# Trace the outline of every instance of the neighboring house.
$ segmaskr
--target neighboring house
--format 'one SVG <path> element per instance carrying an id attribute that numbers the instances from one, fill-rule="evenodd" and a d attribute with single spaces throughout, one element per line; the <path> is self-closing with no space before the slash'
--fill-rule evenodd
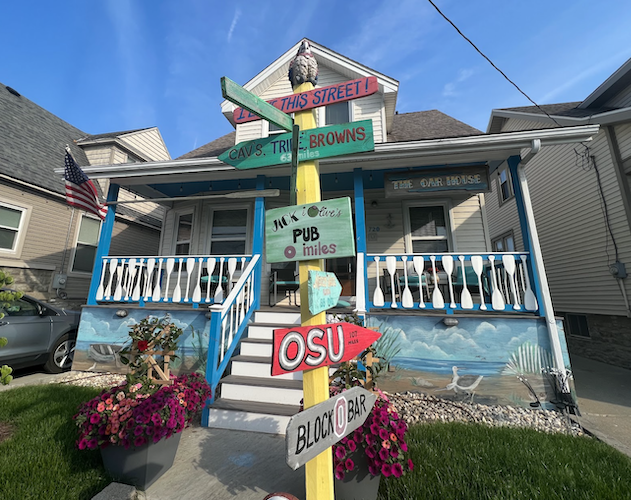
<path id="1" fill-rule="evenodd" d="M 91 136 L 67 123 L 29 100 L 10 87 L 0 84 L 0 216 L 0 266 L 15 278 L 15 287 L 38 298 L 65 306 L 76 306 L 86 301 L 101 224 L 100 218 L 66 205 L 64 180 L 54 174 L 54 168 L 64 165 L 65 146 L 69 145 L 76 162 L 82 167 L 99 164 L 127 163 L 170 159 L 169 154 L 157 128 L 146 129 Z M 118 211 L 112 237 L 112 252 L 145 255 L 157 252 L 164 209 L 153 202 L 122 208 Z M 121 199 L 134 199 L 136 195 L 127 190 L 121 192 Z M 108 182 L 99 182 L 97 189 L 107 192 Z"/>
<path id="2" fill-rule="evenodd" d="M 322 200 L 351 199 L 357 256 L 325 259 L 327 270 L 335 273 L 343 287 L 342 299 L 329 313 L 357 312 L 383 331 L 391 331 L 402 349 L 392 363 L 398 370 L 381 382 L 395 390 L 422 390 L 488 402 L 519 402 L 547 406 L 568 396 L 564 332 L 552 314 L 537 239 L 531 237 L 528 251 L 505 254 L 491 251 L 484 197 L 489 188 L 488 174 L 506 160 L 517 166 L 523 148 L 590 141 L 598 126 L 487 135 L 436 110 L 397 114 L 396 107 L 399 82 L 314 42 L 311 47 L 319 66 L 318 87 L 339 85 L 341 95 L 351 80 L 375 77 L 379 86 L 375 94 L 315 109 L 319 126 L 372 119 L 374 151 L 319 160 Z M 302 394 L 300 373 L 270 378 L 271 326 L 300 322 L 297 308 L 275 307 L 274 285 L 288 291 L 293 300 L 295 262 L 283 266 L 265 261 L 265 210 L 289 206 L 291 165 L 287 164 L 241 171 L 220 161 L 217 156 L 226 151 L 247 156 L 234 143 L 270 136 L 280 149 L 288 144 L 273 137 L 278 131 L 263 120 L 234 124 L 232 103 L 224 102 L 221 110 L 237 130 L 175 160 L 139 164 L 133 171 L 115 164 L 85 168 L 92 178 L 110 180 L 109 197 L 115 198 L 118 186 L 161 197 L 175 197 L 166 215 L 159 257 L 112 258 L 106 232 L 113 215 L 107 217 L 97 255 L 102 265 L 95 268 L 88 305 L 83 311 L 74 363 L 76 368 L 117 369 L 115 356 L 99 361 L 94 353 L 97 344 L 121 345 L 130 325 L 148 316 L 169 315 L 184 332 L 178 370 L 204 370 L 215 391 L 221 380 L 221 396 L 204 418 L 204 424 L 283 433 L 287 416 L 295 413 Z M 243 86 L 249 91 L 267 100 L 293 95 L 287 74 L 299 42 Z M 541 370 L 556 371 L 565 395 L 558 395 Z M 306 281 L 301 280 L 302 314 L 308 315 Z M 535 222 L 522 210 L 522 224 L 531 226 Z M 295 251 L 313 252 L 316 246 L 305 246 Z M 530 379 L 530 389 L 515 376 Z M 287 212 L 301 217 L 295 206 Z M 467 383 L 465 369 L 475 377 Z M 289 305 L 282 292 L 278 300 Z"/>
<path id="3" fill-rule="evenodd" d="M 493 110 L 488 129 L 491 134 L 525 130 L 600 124 L 600 130 L 591 143 L 556 146 L 544 149 L 531 160 L 526 170 L 555 312 L 564 317 L 570 352 L 631 369 L 631 284 L 627 276 L 631 269 L 631 60 L 629 60 L 582 102 L 575 102 Z M 492 195 L 487 196 L 487 211 L 493 249 L 509 251 L 524 249 L 523 238 L 518 219 L 517 201 L 512 190 L 510 168 L 503 163 L 494 175 Z"/>

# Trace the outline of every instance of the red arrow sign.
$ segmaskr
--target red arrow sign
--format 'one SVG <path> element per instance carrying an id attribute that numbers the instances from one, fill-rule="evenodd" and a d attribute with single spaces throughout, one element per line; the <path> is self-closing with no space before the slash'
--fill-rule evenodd
<path id="1" fill-rule="evenodd" d="M 376 77 L 372 76 L 341 83 L 301 93 L 269 100 L 268 103 L 287 114 L 306 110 L 367 96 L 376 93 L 378 89 L 378 82 Z M 233 112 L 233 118 L 235 123 L 244 123 L 261 119 L 260 117 L 238 106 Z"/>
<path id="2" fill-rule="evenodd" d="M 380 333 L 360 326 L 348 323 L 337 323 L 325 325 L 308 326 L 274 330 L 272 365 L 272 376 L 326 366 L 350 360 L 358 355 L 380 337 Z"/>

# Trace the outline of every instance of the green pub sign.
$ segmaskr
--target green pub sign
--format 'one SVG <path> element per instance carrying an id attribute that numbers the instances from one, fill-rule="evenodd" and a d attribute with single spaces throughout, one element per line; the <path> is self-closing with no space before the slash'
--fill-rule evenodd
<path id="1" fill-rule="evenodd" d="M 265 222 L 266 252 L 266 262 L 271 263 L 346 257 L 355 255 L 355 248 L 350 197 L 336 199 L 302 205 L 285 207 L 266 211 Z"/>

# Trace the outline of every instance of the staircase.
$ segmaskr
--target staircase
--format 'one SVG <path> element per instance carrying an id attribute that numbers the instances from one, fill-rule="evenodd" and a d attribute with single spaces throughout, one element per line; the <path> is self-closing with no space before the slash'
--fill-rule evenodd
<path id="1" fill-rule="evenodd" d="M 302 387 L 302 371 L 271 377 L 271 366 L 273 330 L 300 324 L 300 312 L 278 312 L 269 310 L 254 312 L 254 320 L 248 327 L 240 344 L 240 353 L 232 358 L 226 375 L 220 381 L 220 397 L 209 407 L 208 427 L 259 432 L 284 435 L 289 419 L 299 411 L 300 402 L 303 396 Z"/>

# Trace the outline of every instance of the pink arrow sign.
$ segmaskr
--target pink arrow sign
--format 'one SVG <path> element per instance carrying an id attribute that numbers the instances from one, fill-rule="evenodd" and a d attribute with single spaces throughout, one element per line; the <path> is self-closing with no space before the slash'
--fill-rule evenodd
<path id="1" fill-rule="evenodd" d="M 267 101 L 271 105 L 288 114 L 333 104 L 363 97 L 376 93 L 378 89 L 378 82 L 376 77 L 371 76 L 316 89 L 310 91 L 274 99 Z M 260 120 L 260 117 L 238 106 L 233 113 L 233 118 L 235 123 L 243 123 L 251 121 Z"/>
<path id="2" fill-rule="evenodd" d="M 274 330 L 272 365 L 272 376 L 326 366 L 350 360 L 354 358 L 381 336 L 379 332 L 349 323 L 337 323 L 328 325 L 307 326 Z"/>

